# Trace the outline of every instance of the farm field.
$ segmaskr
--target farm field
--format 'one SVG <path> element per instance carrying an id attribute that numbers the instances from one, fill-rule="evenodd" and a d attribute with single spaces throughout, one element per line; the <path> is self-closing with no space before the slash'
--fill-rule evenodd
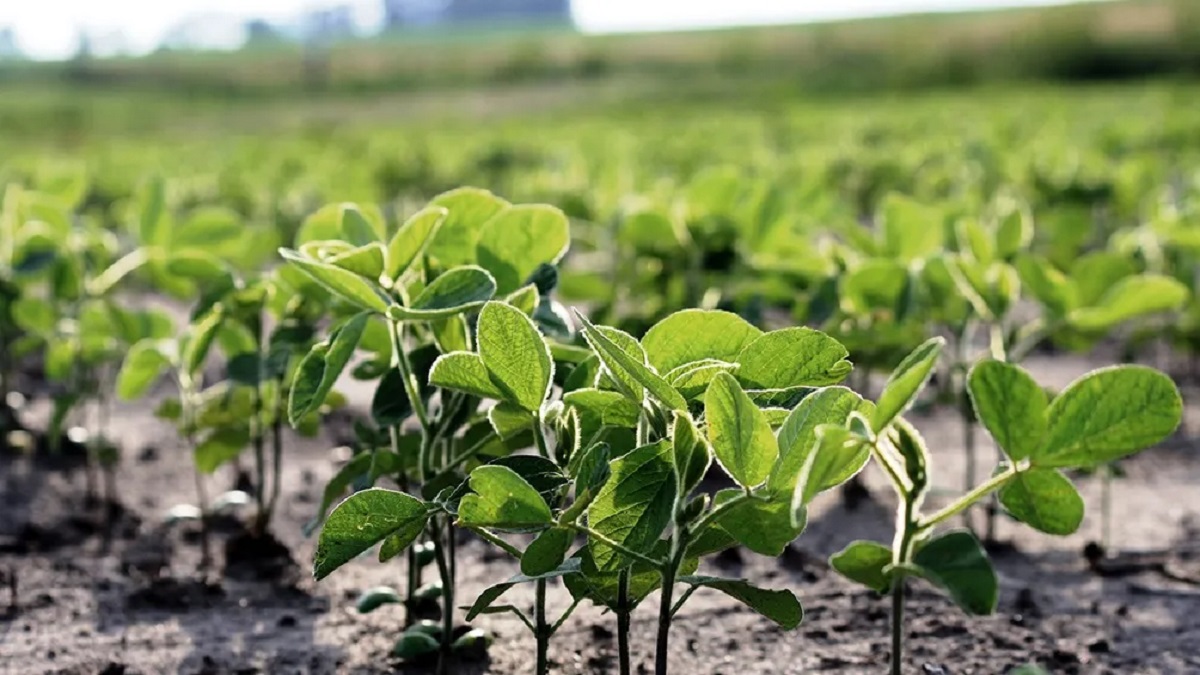
<path id="1" fill-rule="evenodd" d="M 0 673 L 883 673 L 1200 673 L 1200 458 L 1195 454 L 1200 417 L 1200 86 L 1185 74 L 1103 83 L 1033 81 L 989 72 L 981 82 L 813 91 L 762 65 L 789 57 L 792 34 L 783 29 L 698 37 L 680 70 L 639 68 L 617 40 L 546 37 L 537 76 L 489 83 L 480 64 L 510 53 L 492 45 L 464 55 L 452 86 L 395 87 L 412 73 L 369 68 L 371 51 L 335 53 L 380 78 L 357 89 L 338 78 L 322 94 L 260 80 L 261 55 L 100 62 L 90 76 L 124 81 L 111 91 L 44 83 L 33 66 L 1 83 L 0 197 Z M 706 44 L 752 44 L 742 67 L 703 73 Z M 591 46 L 613 60 L 604 73 L 559 79 Z M 192 94 L 151 84 L 168 65 L 196 77 Z"/>

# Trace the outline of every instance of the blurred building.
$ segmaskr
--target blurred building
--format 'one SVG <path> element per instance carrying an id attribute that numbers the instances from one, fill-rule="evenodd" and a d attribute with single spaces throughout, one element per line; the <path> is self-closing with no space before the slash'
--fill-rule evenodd
<path id="1" fill-rule="evenodd" d="M 384 30 L 418 27 L 445 26 L 499 23 L 559 24 L 566 25 L 571 23 L 571 0 L 384 0 Z"/>

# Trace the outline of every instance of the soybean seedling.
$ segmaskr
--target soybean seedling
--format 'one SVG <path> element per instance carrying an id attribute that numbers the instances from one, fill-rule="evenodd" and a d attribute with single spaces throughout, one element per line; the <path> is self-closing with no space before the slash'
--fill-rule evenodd
<path id="1" fill-rule="evenodd" d="M 928 451 L 918 432 L 900 416 L 926 384 L 943 342 L 938 337 L 917 348 L 891 376 L 871 416 L 854 414 L 847 425 L 821 427 L 817 456 L 866 449 L 888 478 L 898 497 L 896 534 L 892 546 L 858 540 L 830 559 L 834 568 L 849 579 L 892 597 L 892 635 L 891 674 L 902 673 L 905 589 L 908 577 L 920 577 L 943 589 L 957 605 L 970 614 L 988 614 L 995 610 L 998 597 L 997 577 L 979 540 L 967 530 L 936 533 L 939 526 L 995 491 L 1008 514 L 1039 531 L 1055 535 L 1074 533 L 1082 521 L 1084 506 L 1080 496 L 1062 471 L 1112 461 L 1153 445 L 1174 432 L 1180 421 L 1182 405 L 1177 389 L 1168 376 L 1141 366 L 1120 366 L 1093 371 L 1072 383 L 1052 400 L 1024 369 L 993 359 L 979 363 L 969 373 L 968 386 L 977 416 L 1002 450 L 1005 457 L 990 478 L 939 510 L 927 515 L 921 510 L 930 483 Z"/>

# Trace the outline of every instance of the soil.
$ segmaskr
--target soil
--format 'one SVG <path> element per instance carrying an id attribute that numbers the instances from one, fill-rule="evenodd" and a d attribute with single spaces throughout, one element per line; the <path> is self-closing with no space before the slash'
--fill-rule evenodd
<path id="1" fill-rule="evenodd" d="M 171 431 L 142 405 L 118 408 L 111 431 L 125 452 L 117 477 L 119 504 L 108 521 L 83 501 L 83 468 L 24 457 L 0 457 L 0 674 L 53 673 L 79 675 L 421 672 L 388 656 L 405 616 L 397 604 L 360 616 L 352 606 L 362 588 L 404 583 L 403 562 L 381 566 L 368 557 L 349 565 L 317 585 L 307 571 L 315 543 L 301 534 L 341 456 L 333 450 L 349 427 L 343 419 L 318 440 L 288 439 L 284 493 L 273 526 L 274 539 L 251 542 L 237 525 L 215 528 L 216 569 L 202 573 L 195 525 L 164 523 L 165 511 L 194 497 L 190 459 Z M 1200 673 L 1200 463 L 1193 440 L 1182 434 L 1124 464 L 1128 476 L 1117 483 L 1113 537 L 1122 554 L 1087 558 L 1083 549 L 1099 536 L 1099 480 L 1081 476 L 1078 482 L 1091 509 L 1079 534 L 1053 539 L 1003 519 L 995 559 L 1002 587 L 998 613 L 987 618 L 969 618 L 932 590 L 914 582 L 909 603 L 909 673 L 996 674 L 1033 661 L 1056 673 Z M 706 561 L 704 573 L 747 577 L 763 586 L 794 589 L 806 607 L 804 624 L 786 633 L 718 592 L 698 592 L 680 613 L 672 631 L 671 660 L 673 673 L 760 675 L 783 673 L 881 673 L 888 657 L 888 601 L 838 578 L 824 561 L 854 538 L 890 541 L 893 520 L 883 478 L 869 470 L 863 476 L 869 495 L 849 509 L 836 492 L 822 495 L 812 512 L 808 530 L 780 560 L 738 550 Z M 555 673 L 616 673 L 614 618 L 584 607 L 564 627 L 550 648 Z M 517 619 L 489 615 L 476 622 L 498 636 L 487 658 L 455 665 L 452 673 L 532 673 L 534 643 Z M 961 424 L 952 409 L 914 415 L 935 456 L 935 503 L 960 485 L 963 473 Z M 516 566 L 477 539 L 466 539 L 458 551 L 462 605 L 487 585 L 514 574 Z M 1100 362 L 1079 357 L 1038 355 L 1027 364 L 1044 385 L 1060 386 Z M 651 672 L 656 601 L 653 596 L 635 615 L 632 633 L 637 673 Z M 220 574 L 227 552 L 241 563 L 264 556 L 270 565 L 250 565 L 250 573 Z M 232 469 L 210 479 L 210 494 L 232 488 L 237 477 Z M 510 590 L 514 605 L 532 602 L 532 588 Z M 551 587 L 552 609 L 566 608 L 565 589 Z M 35 404 L 27 419 L 32 428 L 43 414 Z M 370 392 L 350 392 L 363 410 Z M 985 439 L 980 456 L 993 452 Z"/>

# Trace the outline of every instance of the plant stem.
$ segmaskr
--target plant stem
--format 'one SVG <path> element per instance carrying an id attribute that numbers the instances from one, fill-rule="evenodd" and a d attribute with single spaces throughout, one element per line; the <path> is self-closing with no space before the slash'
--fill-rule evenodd
<path id="1" fill-rule="evenodd" d="M 965 471 L 963 489 L 968 490 L 977 483 L 977 457 L 975 439 L 975 423 L 972 405 L 966 388 L 965 377 L 959 393 L 960 412 L 963 423 L 963 439 L 965 458 Z M 969 509 L 963 512 L 963 522 L 966 527 L 973 529 Z"/>
<path id="2" fill-rule="evenodd" d="M 199 470 L 193 467 L 193 472 L 200 516 L 200 540 L 201 554 L 200 569 L 207 569 L 211 563 L 211 559 L 208 498 L 203 475 Z M 189 440 L 189 445 L 194 448 L 194 442 Z"/>
<path id="3" fill-rule="evenodd" d="M 263 530 L 267 531 L 282 490 L 282 459 L 283 453 L 282 440 L 283 412 L 281 404 L 281 393 L 277 393 L 274 403 L 273 420 L 271 432 L 272 436 L 272 477 L 271 490 L 263 525 Z M 282 383 L 277 382 L 276 392 L 281 392 Z"/>
<path id="4" fill-rule="evenodd" d="M 673 604 L 673 591 L 678 572 L 686 550 L 688 537 L 686 528 L 681 528 L 676 537 L 672 541 L 672 552 L 670 561 L 662 570 L 662 587 L 660 593 L 660 603 L 655 658 L 655 675 L 667 675 L 669 662 L 669 632 L 675 608 Z"/>
<path id="5" fill-rule="evenodd" d="M 950 518 L 964 511 L 980 499 L 1002 486 L 1022 469 L 1022 466 L 1012 466 L 981 484 L 952 503 L 932 515 L 919 519 L 917 526 L 918 532 L 923 532 Z"/>
<path id="6" fill-rule="evenodd" d="M 546 597 L 547 583 L 545 579 L 540 579 L 535 582 L 535 634 L 537 654 L 536 659 L 536 675 L 549 675 L 548 649 L 550 636 L 550 630 L 546 620 Z"/>
<path id="7" fill-rule="evenodd" d="M 629 572 L 627 568 L 620 572 L 618 578 L 618 592 L 616 612 L 617 620 L 618 655 L 619 675 L 631 675 L 631 652 L 629 642 L 631 606 L 629 596 Z"/>
<path id="8" fill-rule="evenodd" d="M 448 564 L 445 550 L 436 523 L 430 523 L 429 534 L 434 546 L 435 558 L 442 584 L 442 627 L 441 650 L 439 658 L 437 672 L 441 675 L 447 673 L 448 660 L 453 639 L 453 622 L 454 596 L 453 581 Z"/>
<path id="9" fill-rule="evenodd" d="M 892 592 L 891 637 L 891 660 L 890 675 L 902 675 L 904 606 L 905 598 L 905 579 L 901 577 L 893 581 Z"/>

